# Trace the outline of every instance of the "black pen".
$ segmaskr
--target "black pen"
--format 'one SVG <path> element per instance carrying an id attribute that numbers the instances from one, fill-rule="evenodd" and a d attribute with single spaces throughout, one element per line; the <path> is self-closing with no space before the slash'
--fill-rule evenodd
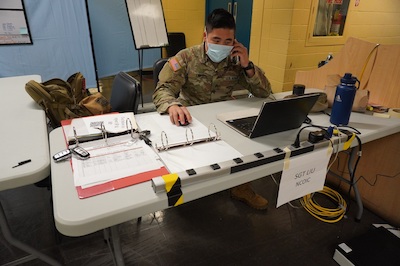
<path id="1" fill-rule="evenodd" d="M 32 161 L 30 160 L 32 159 L 27 159 L 29 160 L 22 161 L 20 162 L 16 165 L 11 168 L 13 168 L 26 164 Z"/>
<path id="2" fill-rule="evenodd" d="M 144 130 L 140 131 L 136 131 L 138 134 L 139 132 L 139 138 L 144 141 L 147 145 L 152 146 L 152 141 L 146 136 L 150 135 L 150 130 Z"/>
<path id="3" fill-rule="evenodd" d="M 144 140 L 147 145 L 151 146 L 152 145 L 152 141 L 146 136 L 142 134 L 140 134 L 140 139 Z"/>

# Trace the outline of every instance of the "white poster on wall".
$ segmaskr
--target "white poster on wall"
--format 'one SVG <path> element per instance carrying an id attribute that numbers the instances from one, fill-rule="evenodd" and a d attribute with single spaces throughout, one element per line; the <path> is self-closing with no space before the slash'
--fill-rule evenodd
<path id="1" fill-rule="evenodd" d="M 168 40 L 167 33 L 163 11 L 161 1 L 159 0 L 149 0 L 145 1 L 137 0 L 126 0 L 128 11 L 134 38 L 135 42 L 136 49 L 152 48 L 157 47 L 163 47 L 168 45 Z"/>

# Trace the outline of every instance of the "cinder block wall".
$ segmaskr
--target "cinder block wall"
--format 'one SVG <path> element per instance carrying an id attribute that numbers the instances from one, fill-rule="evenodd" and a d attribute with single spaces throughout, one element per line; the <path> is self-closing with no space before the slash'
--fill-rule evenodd
<path id="1" fill-rule="evenodd" d="M 274 92 L 292 90 L 295 74 L 298 70 L 316 69 L 318 62 L 326 58 L 328 52 L 337 53 L 343 45 L 332 45 L 306 46 L 307 31 L 311 13 L 312 0 L 253 0 L 253 19 L 250 44 L 251 58 L 256 58 L 259 65 L 263 68 L 271 82 Z M 346 25 L 346 35 L 377 43 L 400 44 L 400 1 L 396 0 L 367 1 L 361 0 L 356 8 L 354 0 L 351 0 Z"/>
<path id="2" fill-rule="evenodd" d="M 274 92 L 291 90 L 294 81 L 295 73 L 299 70 L 313 69 L 317 67 L 317 63 L 325 58 L 329 52 L 337 53 L 343 45 L 330 45 L 306 46 L 307 31 L 311 14 L 312 1 L 319 0 L 253 0 L 253 9 L 250 48 L 250 58 L 265 71 L 271 83 Z M 346 25 L 346 31 L 347 37 L 354 37 L 373 42 L 388 44 L 400 44 L 400 0 L 384 0 L 376 1 L 360 0 L 359 6 L 355 7 L 355 0 L 351 0 Z M 168 32 L 185 32 L 187 46 L 191 46 L 201 42 L 204 28 L 205 8 L 205 0 L 162 0 Z"/>
<path id="3" fill-rule="evenodd" d="M 189 47 L 201 43 L 204 29 L 205 21 L 205 0 L 162 0 L 162 3 L 166 22 L 167 32 L 181 32 L 185 33 L 186 43 L 187 47 Z"/>

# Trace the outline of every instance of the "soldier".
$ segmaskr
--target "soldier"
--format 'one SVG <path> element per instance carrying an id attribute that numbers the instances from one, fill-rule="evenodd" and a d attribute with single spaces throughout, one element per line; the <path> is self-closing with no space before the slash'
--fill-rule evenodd
<path id="1" fill-rule="evenodd" d="M 256 97 L 268 97 L 271 93 L 271 87 L 263 71 L 252 63 L 249 59 L 247 48 L 235 39 L 235 33 L 236 27 L 234 17 L 224 9 L 216 9 L 207 18 L 205 30 L 203 34 L 203 43 L 180 51 L 165 64 L 159 75 L 159 81 L 153 95 L 153 101 L 159 113 L 168 113 L 172 123 L 179 126 L 179 121 L 191 122 L 192 118 L 186 106 L 196 105 L 213 102 L 231 100 L 233 91 L 246 89 Z M 246 203 L 253 208 L 262 210 L 267 208 L 268 201 L 253 191 L 249 182 L 231 189 L 231 196 Z"/>

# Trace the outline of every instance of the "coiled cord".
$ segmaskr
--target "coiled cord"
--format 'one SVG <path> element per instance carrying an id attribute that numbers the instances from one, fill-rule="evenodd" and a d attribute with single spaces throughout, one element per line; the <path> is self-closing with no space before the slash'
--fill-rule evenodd
<path id="1" fill-rule="evenodd" d="M 319 191 L 312 194 L 309 194 L 301 198 L 300 201 L 305 210 L 307 210 L 311 215 L 320 220 L 324 222 L 330 223 L 334 223 L 340 221 L 344 216 L 346 212 L 347 206 L 346 202 L 340 194 L 332 189 L 324 185 L 323 191 Z M 314 201 L 313 196 L 315 193 L 319 193 L 324 195 L 337 202 L 338 206 L 337 208 L 333 208 L 331 209 L 323 207 L 321 205 Z"/>

